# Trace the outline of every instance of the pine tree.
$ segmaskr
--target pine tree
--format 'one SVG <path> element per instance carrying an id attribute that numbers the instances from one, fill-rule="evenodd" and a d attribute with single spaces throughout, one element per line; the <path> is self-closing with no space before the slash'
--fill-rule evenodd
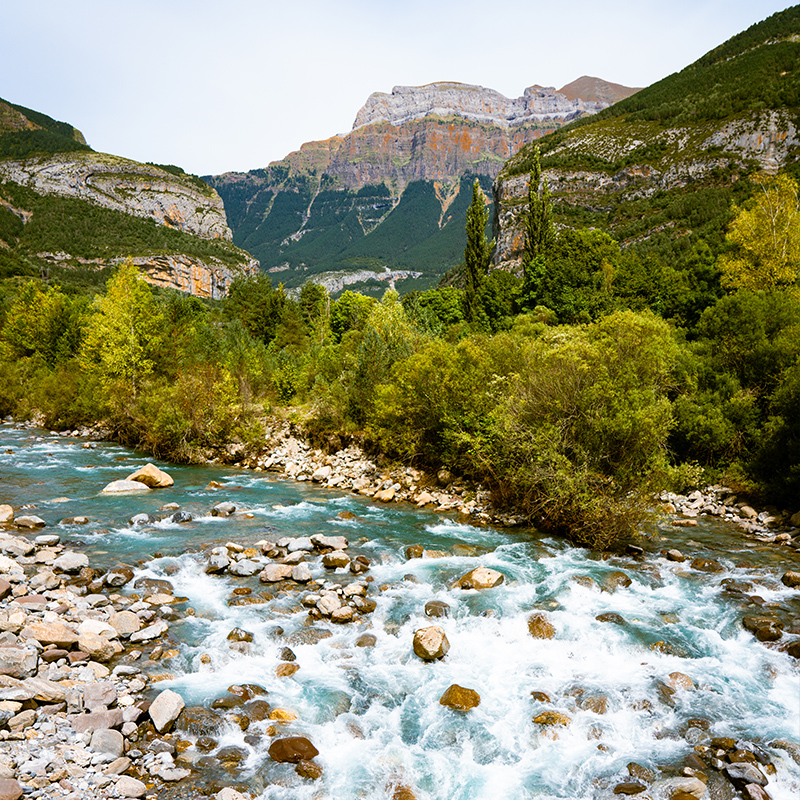
<path id="1" fill-rule="evenodd" d="M 467 212 L 466 226 L 467 244 L 464 252 L 465 268 L 465 293 L 464 297 L 465 309 L 464 315 L 468 322 L 473 322 L 476 316 L 476 308 L 479 291 L 487 272 L 493 244 L 487 241 L 485 229 L 488 221 L 488 213 L 484 195 L 476 178 L 473 184 L 473 197 Z"/>

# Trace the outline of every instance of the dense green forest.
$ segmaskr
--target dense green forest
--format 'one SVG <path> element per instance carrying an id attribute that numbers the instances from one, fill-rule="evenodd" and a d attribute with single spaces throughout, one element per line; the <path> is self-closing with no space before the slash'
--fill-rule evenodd
<path id="1" fill-rule="evenodd" d="M 334 301 L 320 286 L 308 282 L 294 300 L 264 274 L 236 280 L 226 300 L 212 304 L 171 292 L 154 293 L 131 264 L 120 266 L 100 292 L 60 287 L 37 279 L 5 284 L 0 339 L 0 413 L 27 417 L 39 411 L 49 427 L 68 428 L 103 420 L 118 438 L 168 458 L 195 461 L 218 453 L 227 441 L 259 446 L 268 414 L 289 414 L 320 442 L 333 433 L 358 439 L 387 458 L 435 469 L 443 466 L 489 488 L 498 502 L 514 507 L 538 524 L 586 545 L 605 546 L 634 530 L 652 504 L 652 491 L 666 486 L 681 490 L 719 479 L 764 501 L 790 506 L 800 494 L 800 303 L 797 278 L 800 226 L 796 183 L 788 177 L 753 179 L 743 202 L 730 208 L 720 257 L 697 245 L 685 275 L 621 245 L 603 230 L 554 228 L 546 184 L 531 194 L 524 277 L 489 271 L 485 204 L 476 183 L 467 216 L 467 264 L 471 277 L 463 289 L 446 287 L 400 297 L 389 290 L 381 301 L 348 291 Z M 771 250 L 745 232 L 777 209 L 787 238 Z"/>

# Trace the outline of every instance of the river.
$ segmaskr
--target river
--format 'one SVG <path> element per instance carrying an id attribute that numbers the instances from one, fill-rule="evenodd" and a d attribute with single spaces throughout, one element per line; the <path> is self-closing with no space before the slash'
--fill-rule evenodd
<path id="1" fill-rule="evenodd" d="M 270 721 L 252 722 L 246 732 L 233 722 L 223 723 L 212 751 L 185 750 L 184 763 L 211 770 L 218 748 L 234 746 L 241 751 L 230 781 L 270 800 L 391 798 L 405 787 L 417 797 L 445 800 L 609 797 L 615 785 L 629 780 L 627 765 L 634 761 L 664 778 L 675 775 L 695 745 L 723 735 L 759 745 L 778 768 L 766 788 L 773 800 L 796 800 L 800 791 L 800 767 L 775 740 L 800 743 L 800 684 L 797 661 L 775 646 L 764 646 L 741 626 L 742 617 L 770 608 L 794 625 L 800 618 L 800 593 L 781 584 L 781 574 L 798 566 L 797 551 L 749 541 L 732 526 L 701 517 L 698 528 L 653 527 L 643 540 L 646 557 L 601 557 L 530 530 L 505 531 L 460 524 L 450 517 L 279 479 L 263 473 L 212 466 L 163 466 L 175 480 L 174 487 L 134 496 L 101 495 L 99 490 L 149 460 L 140 453 L 109 443 L 94 444 L 6 423 L 0 426 L 0 502 L 32 507 L 70 548 L 85 551 L 94 567 L 106 568 L 122 562 L 135 565 L 137 575 L 167 579 L 186 601 L 164 647 L 176 651 L 168 660 L 141 662 L 159 683 L 180 693 L 189 706 L 208 706 L 234 683 L 264 686 L 270 706 L 290 710 L 297 719 L 281 727 L 280 735 L 304 735 L 316 745 L 324 775 L 317 782 L 299 778 L 291 765 L 272 763 L 267 754 Z M 256 605 L 229 605 L 235 587 L 264 591 L 257 578 L 206 575 L 207 547 L 232 542 L 250 547 L 259 541 L 319 534 L 347 536 L 351 553 L 370 560 L 368 596 L 378 602 L 374 612 L 349 625 L 313 622 L 333 635 L 314 643 L 302 643 L 310 617 L 300 602 L 305 589 L 278 591 L 271 601 Z M 445 659 L 426 664 L 411 651 L 415 629 L 437 624 L 444 628 L 451 647 Z M 500 586 L 479 592 L 452 587 L 460 576 L 479 565 L 499 570 L 506 578 Z M 153 513 L 169 502 L 194 515 L 191 523 L 128 524 L 134 513 Z M 465 714 L 442 706 L 438 700 L 451 683 L 474 689 L 481 704 Z M 659 551 L 675 547 L 688 555 L 717 559 L 725 570 L 709 574 L 665 559 Z M 346 570 L 327 571 L 316 557 L 307 559 L 313 575 L 321 581 L 347 584 L 357 579 Z M 527 621 L 533 612 L 543 612 L 556 631 L 553 639 L 532 638 Z M 728 579 L 752 582 L 756 602 L 724 590 Z M 225 499 L 250 513 L 212 518 L 211 507 Z M 289 677 L 275 675 L 289 645 L 300 668 Z M 559 712 L 570 724 L 553 727 L 532 721 L 545 710 Z M 232 649 L 227 635 L 236 626 L 253 635 L 250 645 Z M 430 619 L 423 610 L 430 599 L 447 603 L 450 616 Z M 406 560 L 405 548 L 414 543 L 444 555 Z M 674 672 L 692 679 L 690 688 L 663 689 Z M 621 571 L 631 582 L 608 591 L 600 587 Z M 59 525 L 62 518 L 87 515 L 88 525 Z M 355 646 L 364 632 L 375 635 L 374 647 Z M 618 614 L 617 622 L 598 621 L 601 614 Z"/>

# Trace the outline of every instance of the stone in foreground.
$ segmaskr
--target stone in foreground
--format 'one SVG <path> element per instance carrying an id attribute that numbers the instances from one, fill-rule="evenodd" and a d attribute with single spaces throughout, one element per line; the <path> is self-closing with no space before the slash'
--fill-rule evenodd
<path id="1" fill-rule="evenodd" d="M 471 689 L 462 687 L 456 684 L 452 684 L 443 694 L 439 700 L 440 704 L 455 710 L 466 712 L 476 707 L 480 704 L 480 695 L 475 691 Z"/>
<path id="2" fill-rule="evenodd" d="M 316 748 L 306 737 L 294 736 L 278 739 L 273 741 L 269 748 L 268 752 L 273 761 L 281 763 L 291 763 L 296 764 L 301 761 L 310 760 L 317 756 L 319 752 Z"/>
<path id="3" fill-rule="evenodd" d="M 443 658 L 449 650 L 450 645 L 443 629 L 437 626 L 426 627 L 415 632 L 413 640 L 413 649 L 415 654 L 420 658 L 426 661 L 432 661 Z"/>
<path id="4" fill-rule="evenodd" d="M 156 698 L 150 706 L 149 713 L 154 725 L 159 733 L 166 731 L 177 719 L 185 705 L 182 697 L 172 690 L 167 689 L 161 692 Z"/>

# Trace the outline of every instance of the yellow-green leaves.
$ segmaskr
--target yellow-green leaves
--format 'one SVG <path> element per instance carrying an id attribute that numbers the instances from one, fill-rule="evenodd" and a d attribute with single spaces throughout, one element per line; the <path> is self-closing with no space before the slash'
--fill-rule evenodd
<path id="1" fill-rule="evenodd" d="M 727 240 L 734 247 L 733 252 L 720 257 L 723 285 L 732 290 L 748 289 L 753 291 L 792 287 L 797 291 L 798 271 L 800 264 L 800 214 L 797 182 L 785 175 L 758 178 L 755 196 L 742 208 L 736 208 L 737 214 L 728 231 Z"/>
<path id="2" fill-rule="evenodd" d="M 94 303 L 95 313 L 89 322 L 80 359 L 84 367 L 99 374 L 102 384 L 107 387 L 116 382 L 122 382 L 135 398 L 142 379 L 153 371 L 155 351 L 159 344 L 163 319 L 149 287 L 130 260 L 121 265 L 108 283 L 106 294 L 96 296 Z"/>

